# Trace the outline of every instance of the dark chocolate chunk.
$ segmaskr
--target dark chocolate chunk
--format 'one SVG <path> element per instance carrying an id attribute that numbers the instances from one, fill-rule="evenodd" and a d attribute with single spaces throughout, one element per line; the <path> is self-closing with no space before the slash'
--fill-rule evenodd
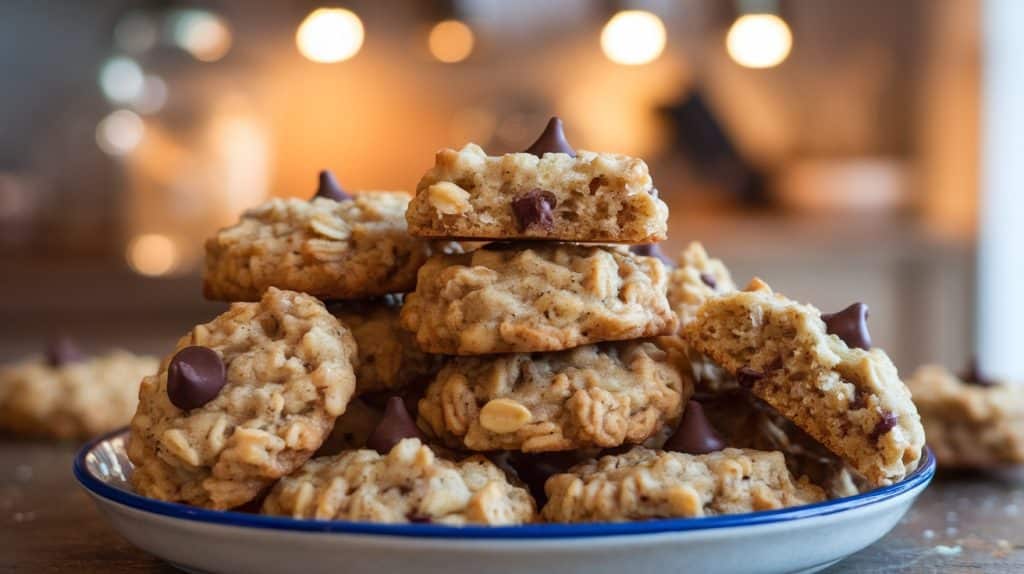
<path id="1" fill-rule="evenodd" d="M 589 189 L 591 193 L 595 193 L 600 187 L 603 183 L 603 179 L 601 177 L 597 177 L 592 179 L 589 183 Z"/>
<path id="2" fill-rule="evenodd" d="M 867 407 L 865 393 L 855 387 L 853 400 L 851 401 L 849 406 L 850 410 L 860 410 Z"/>
<path id="3" fill-rule="evenodd" d="M 189 346 L 176 353 L 168 366 L 167 379 L 167 391 L 170 402 L 180 409 L 188 411 L 203 406 L 215 398 L 226 383 L 226 367 L 217 352 L 207 347 L 199 346 Z"/>
<path id="4" fill-rule="evenodd" d="M 857 302 L 837 313 L 822 315 L 822 319 L 825 323 L 829 334 L 836 335 L 846 343 L 849 347 L 869 350 L 873 347 L 867 325 L 869 310 L 867 305 Z"/>
<path id="5" fill-rule="evenodd" d="M 700 276 L 701 281 L 711 289 L 717 289 L 717 282 L 714 276 L 708 273 L 701 273 Z"/>
<path id="6" fill-rule="evenodd" d="M 645 245 L 634 245 L 629 248 L 631 252 L 638 255 L 658 258 L 663 263 L 667 266 L 674 267 L 674 262 L 667 256 L 663 253 L 658 244 L 647 244 Z"/>
<path id="7" fill-rule="evenodd" d="M 739 385 L 745 388 L 750 388 L 760 379 L 764 378 L 765 374 L 749 367 L 742 367 L 737 371 L 736 378 Z"/>
<path id="8" fill-rule="evenodd" d="M 687 404 L 680 423 L 675 432 L 665 443 L 664 448 L 666 450 L 692 454 L 704 454 L 725 448 L 725 443 L 717 434 L 707 418 L 700 403 L 690 400 Z"/>
<path id="9" fill-rule="evenodd" d="M 531 494 L 537 501 L 539 505 L 543 505 L 547 499 L 544 486 L 548 478 L 556 474 L 564 473 L 572 466 L 579 462 L 580 458 L 573 451 L 555 452 L 527 453 L 509 451 L 495 454 L 490 457 L 493 462 L 508 473 L 512 474 L 530 490 Z"/>
<path id="10" fill-rule="evenodd" d="M 401 396 L 393 396 L 388 399 L 383 417 L 367 440 L 367 446 L 381 454 L 386 454 L 400 441 L 407 438 L 416 438 L 425 440 L 421 432 L 410 415 Z"/>
<path id="11" fill-rule="evenodd" d="M 85 355 L 70 337 L 64 334 L 59 334 L 47 341 L 45 352 L 45 359 L 48 365 L 54 367 L 58 367 L 72 363 L 81 361 L 85 359 Z"/>
<path id="12" fill-rule="evenodd" d="M 873 430 L 870 437 L 872 441 L 877 441 L 885 434 L 892 430 L 898 422 L 898 416 L 892 412 L 886 411 L 882 413 L 882 417 Z"/>
<path id="13" fill-rule="evenodd" d="M 557 201 L 553 193 L 549 191 L 540 189 L 533 189 L 512 200 L 512 206 L 520 231 L 526 231 L 529 227 L 538 226 L 547 231 L 552 230 L 554 222 L 552 210 L 556 207 Z"/>
<path id="14" fill-rule="evenodd" d="M 523 152 L 541 157 L 546 153 L 563 153 L 576 158 L 576 153 L 567 140 L 564 133 L 562 121 L 557 117 L 552 117 L 549 121 L 542 133 L 534 143 Z"/>
<path id="15" fill-rule="evenodd" d="M 352 199 L 352 196 L 345 191 L 339 184 L 331 171 L 325 169 L 319 173 L 319 186 L 313 198 L 320 197 L 330 199 L 337 201 L 342 201 Z"/>
<path id="16" fill-rule="evenodd" d="M 969 362 L 966 370 L 960 376 L 961 380 L 968 384 L 985 387 L 999 386 L 1000 382 L 984 376 L 979 367 L 977 357 L 972 357 Z"/>

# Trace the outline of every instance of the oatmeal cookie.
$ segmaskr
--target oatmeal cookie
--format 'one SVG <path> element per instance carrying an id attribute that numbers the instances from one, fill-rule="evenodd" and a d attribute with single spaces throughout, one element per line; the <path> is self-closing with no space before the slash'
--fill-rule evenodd
<path id="1" fill-rule="evenodd" d="M 280 481 L 264 502 L 262 513 L 308 519 L 365 521 L 383 523 L 429 522 L 450 525 L 516 525 L 534 521 L 535 503 L 525 489 L 511 485 L 502 471 L 479 454 L 454 463 L 439 457 L 418 439 L 403 439 L 384 456 L 372 450 L 358 450 L 311 460 L 296 472 Z"/>
<path id="2" fill-rule="evenodd" d="M 562 352 L 539 354 L 519 354 L 455 358 L 442 369 L 419 404 L 420 423 L 453 447 L 477 451 L 516 450 L 527 452 L 560 451 L 591 447 L 612 447 L 643 442 L 666 426 L 678 421 L 684 402 L 692 392 L 692 382 L 681 375 L 669 361 L 665 352 L 648 340 L 585 346 Z"/>
<path id="3" fill-rule="evenodd" d="M 939 365 L 927 365 L 920 368 L 906 381 L 921 415 L 927 438 L 939 464 L 944 467 L 977 468 L 989 468 L 1024 463 L 1024 387 L 972 377 L 960 378 Z"/>
<path id="4" fill-rule="evenodd" d="M 795 302 L 774 293 L 765 283 L 755 279 L 747 289 L 707 300 L 682 332 L 691 347 L 720 365 L 750 391 L 855 468 L 876 486 L 898 482 L 918 465 L 924 441 L 924 432 L 909 393 L 884 350 L 871 347 L 865 324 L 866 308 L 851 305 L 836 322 L 836 316 L 823 316 L 816 308 Z"/>
<path id="5" fill-rule="evenodd" d="M 417 291 L 407 296 L 402 313 L 402 325 L 415 333 L 419 346 L 427 352 L 460 355 L 563 350 L 590 343 L 641 338 L 671 333 L 676 330 L 676 319 L 666 300 L 667 272 L 659 259 L 634 255 L 621 249 L 583 245 L 498 243 L 467 254 L 432 257 L 420 270 Z"/>
<path id="6" fill-rule="evenodd" d="M 407 235 L 404 213 L 409 201 L 408 195 L 400 192 L 368 192 L 340 201 L 318 196 L 308 201 L 300 199 L 274 199 L 244 213 L 236 225 L 223 229 L 206 242 L 206 258 L 204 272 L 204 293 L 207 298 L 228 301 L 257 301 L 266 288 L 272 286 L 306 293 L 324 299 L 359 299 L 412 290 L 415 286 L 417 268 L 428 258 L 429 244 Z"/>
<path id="7" fill-rule="evenodd" d="M 615 243 L 649 243 L 666 239 L 668 208 L 658 197 L 645 161 L 623 155 L 558 149 L 552 151 L 535 149 L 525 152 L 490 157 L 477 144 L 468 144 L 460 150 L 444 149 L 437 153 L 435 166 L 422 177 L 406 214 L 411 234 L 418 236 L 472 239 L 543 239 L 577 242 Z"/>
<path id="8" fill-rule="evenodd" d="M 659 518 L 708 516 L 770 510 L 813 503 L 825 499 L 822 490 L 803 479 L 795 480 L 787 470 L 782 453 L 730 448 L 706 454 L 694 455 L 636 447 L 624 454 L 608 456 L 572 468 L 566 473 L 553 476 L 545 484 L 549 500 L 542 510 L 542 518 L 552 522 L 616 522 Z"/>
<path id="9" fill-rule="evenodd" d="M 326 439 L 337 417 L 343 414 L 356 386 L 352 365 L 356 347 L 348 331 L 313 296 L 269 288 L 259 303 L 236 303 L 210 323 L 199 325 L 179 341 L 175 353 L 164 361 L 158 374 L 143 379 L 138 409 L 132 422 L 128 453 L 135 467 L 131 480 L 137 492 L 145 496 L 217 509 L 233 508 L 254 499 L 265 487 L 302 465 Z"/>
<path id="10" fill-rule="evenodd" d="M 159 361 L 156 357 L 138 356 L 126 351 L 116 350 L 102 355 L 60 364 L 53 364 L 40 358 L 32 358 L 0 369 L 0 428 L 21 435 L 66 439 L 84 439 L 127 425 L 136 409 L 140 381 L 158 370 Z"/>
<path id="11" fill-rule="evenodd" d="M 401 389 L 413 383 L 429 379 L 440 367 L 441 357 L 425 353 L 419 349 L 413 335 L 401 327 L 400 320 L 402 301 L 400 296 L 388 296 L 377 300 L 330 303 L 327 308 L 351 331 L 357 344 L 358 354 L 356 369 L 357 395 L 369 392 L 392 391 Z"/>
<path id="12" fill-rule="evenodd" d="M 697 310 L 704 301 L 719 294 L 737 290 L 728 269 L 720 260 L 709 257 L 701 243 L 693 242 L 678 256 L 678 266 L 671 271 L 668 283 L 668 302 L 677 315 L 682 326 L 693 319 Z"/>

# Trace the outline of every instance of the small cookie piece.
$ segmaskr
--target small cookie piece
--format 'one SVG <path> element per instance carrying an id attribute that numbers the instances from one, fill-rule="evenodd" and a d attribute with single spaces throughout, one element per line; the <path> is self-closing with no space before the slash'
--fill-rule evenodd
<path id="1" fill-rule="evenodd" d="M 682 334 L 694 350 L 707 356 L 735 377 L 739 383 L 843 459 L 876 486 L 898 482 L 917 467 L 924 442 L 924 434 L 917 411 L 893 364 L 883 350 L 852 348 L 838 336 L 830 334 L 820 312 L 812 306 L 799 304 L 773 292 L 765 283 L 755 279 L 747 291 L 736 292 L 709 299 L 700 307 L 694 320 L 682 329 Z"/>
<path id="2" fill-rule="evenodd" d="M 410 196 L 401 192 L 367 191 L 356 194 L 353 198 L 340 201 L 318 196 L 308 201 L 294 198 L 274 199 L 244 213 L 238 224 L 221 230 L 206 242 L 206 258 L 204 270 L 204 295 L 210 299 L 229 301 L 256 301 L 269 286 L 302 292 L 324 299 L 359 299 L 412 290 L 415 286 L 417 269 L 428 257 L 429 244 L 407 235 L 404 215 Z"/>
<path id="3" fill-rule="evenodd" d="M 322 445 L 339 415 L 343 414 L 356 386 L 352 365 L 356 346 L 349 332 L 313 296 L 269 288 L 259 303 L 237 303 L 209 323 L 198 326 L 179 341 L 175 353 L 165 360 L 158 374 L 144 378 L 139 395 L 139 407 L 132 422 L 128 453 L 135 466 L 131 482 L 140 495 L 216 509 L 234 508 L 251 500 L 274 481 L 298 468 Z M 203 363 L 190 364 L 184 354 L 202 348 L 219 356 L 225 367 L 222 380 L 209 383 L 221 390 L 207 403 L 182 411 L 180 394 L 170 382 L 183 387 L 211 380 L 215 375 Z M 168 390 L 178 394 L 173 402 Z"/>
<path id="4" fill-rule="evenodd" d="M 158 371 L 159 361 L 156 357 L 138 356 L 126 351 L 115 350 L 100 356 L 71 358 L 70 354 L 60 351 L 61 359 L 35 357 L 0 369 L 0 428 L 21 435 L 63 439 L 84 439 L 113 430 L 129 423 L 136 408 L 139 385 L 143 378 Z M 72 348 L 62 344 L 57 348 L 67 350 Z"/>
<path id="5" fill-rule="evenodd" d="M 358 450 L 308 461 L 301 469 L 278 482 L 264 502 L 262 513 L 307 519 L 365 521 L 381 523 L 427 522 L 449 525 L 517 525 L 534 521 L 535 503 L 525 489 L 511 485 L 502 471 L 484 457 L 477 455 L 455 462 L 440 458 L 418 439 L 403 439 L 384 456 L 372 450 Z"/>
<path id="6" fill-rule="evenodd" d="M 328 303 L 328 310 L 350 330 L 357 344 L 358 354 L 356 369 L 357 395 L 369 392 L 392 391 L 402 389 L 410 384 L 430 378 L 440 367 L 441 357 L 425 353 L 419 349 L 412 334 L 401 327 L 400 315 L 402 304 L 401 296 L 394 295 L 375 300 Z"/>
<path id="7" fill-rule="evenodd" d="M 969 378 L 985 381 L 981 384 L 970 382 L 937 365 L 921 366 L 906 382 L 921 415 L 928 442 L 941 466 L 949 468 L 991 468 L 1024 463 L 1024 387 L 1012 384 L 994 384 L 976 375 Z"/>
<path id="8" fill-rule="evenodd" d="M 591 447 L 608 448 L 641 442 L 678 421 L 683 405 L 692 392 L 692 382 L 681 375 L 669 361 L 666 353 L 650 341 L 631 341 L 587 346 L 556 353 L 454 358 L 441 370 L 419 404 L 420 423 L 453 447 L 477 451 L 518 450 L 525 452 L 560 451 Z"/>
<path id="9" fill-rule="evenodd" d="M 579 242 L 640 244 L 666 239 L 668 208 L 658 197 L 644 161 L 623 155 L 580 151 L 570 154 L 557 148 L 489 156 L 478 145 L 470 143 L 460 150 L 444 149 L 437 153 L 435 166 L 422 177 L 406 216 L 410 233 L 416 236 L 462 239 L 541 239 Z"/>
<path id="10" fill-rule="evenodd" d="M 701 455 L 694 455 L 636 447 L 624 454 L 609 456 L 571 468 L 567 473 L 550 477 L 545 487 L 549 500 L 542 510 L 542 518 L 552 522 L 617 522 L 660 518 L 709 516 L 770 510 L 824 501 L 824 492 L 804 479 L 795 480 L 786 467 L 782 453 L 732 448 Z"/>
<path id="11" fill-rule="evenodd" d="M 682 326 L 694 319 L 696 311 L 705 300 L 714 296 L 737 290 L 729 271 L 721 260 L 710 258 L 700 242 L 693 242 L 679 254 L 677 267 L 671 271 L 668 284 L 668 302 L 677 315 Z"/>
<path id="12" fill-rule="evenodd" d="M 454 355 L 472 355 L 515 352 L 559 351 L 590 343 L 641 338 L 671 333 L 676 330 L 676 319 L 666 300 L 667 271 L 657 258 L 637 256 L 617 248 L 560 244 L 499 244 L 491 244 L 471 253 L 433 257 L 421 268 L 416 292 L 408 295 L 402 313 L 402 325 L 415 333 L 418 345 L 427 352 Z"/>

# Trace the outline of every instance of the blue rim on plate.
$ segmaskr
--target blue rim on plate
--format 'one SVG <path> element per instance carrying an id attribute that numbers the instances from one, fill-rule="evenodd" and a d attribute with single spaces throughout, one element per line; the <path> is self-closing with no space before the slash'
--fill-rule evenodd
<path id="1" fill-rule="evenodd" d="M 179 519 L 220 525 L 293 531 L 455 539 L 525 539 L 576 538 L 649 534 L 771 524 L 844 512 L 886 500 L 927 484 L 935 474 L 936 462 L 929 448 L 925 448 L 918 468 L 899 483 L 849 497 L 801 506 L 753 513 L 695 518 L 662 519 L 634 522 L 578 524 L 535 524 L 519 526 L 450 526 L 431 524 L 385 524 L 343 521 L 325 521 L 250 514 L 232 511 L 217 511 L 147 498 L 107 484 L 91 474 L 85 464 L 86 457 L 99 444 L 122 434 L 127 434 L 127 429 L 123 428 L 94 439 L 81 448 L 75 458 L 73 468 L 74 476 L 85 489 L 97 496 L 137 510 Z"/>

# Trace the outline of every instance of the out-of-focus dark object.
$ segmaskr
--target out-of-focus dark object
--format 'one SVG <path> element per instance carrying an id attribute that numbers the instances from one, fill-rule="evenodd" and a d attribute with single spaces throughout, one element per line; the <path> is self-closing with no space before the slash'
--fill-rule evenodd
<path id="1" fill-rule="evenodd" d="M 723 127 L 706 103 L 704 97 L 696 90 L 692 90 L 677 102 L 663 107 L 662 111 L 673 125 L 672 146 L 686 157 L 698 176 L 723 188 L 746 204 L 764 204 L 767 198 L 764 175 L 742 157 Z"/>

